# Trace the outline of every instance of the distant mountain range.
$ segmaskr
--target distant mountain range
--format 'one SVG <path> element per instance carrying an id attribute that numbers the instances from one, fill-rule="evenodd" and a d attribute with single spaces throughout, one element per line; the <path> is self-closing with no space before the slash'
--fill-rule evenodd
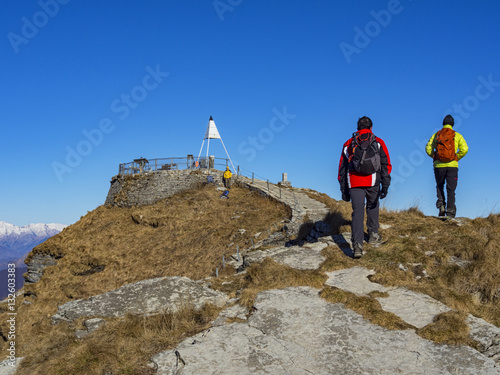
<path id="1" fill-rule="evenodd" d="M 66 226 L 62 224 L 41 224 L 43 223 L 31 224 L 20 227 L 0 220 L 0 270 L 6 268 L 9 262 L 13 262 L 20 266 L 24 266 L 23 262 L 28 253 L 36 246 L 56 234 L 62 231 Z"/>

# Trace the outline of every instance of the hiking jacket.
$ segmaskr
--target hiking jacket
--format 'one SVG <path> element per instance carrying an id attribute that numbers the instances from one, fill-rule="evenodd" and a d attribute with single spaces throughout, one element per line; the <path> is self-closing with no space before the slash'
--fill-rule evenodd
<path id="1" fill-rule="evenodd" d="M 467 144 L 463 136 L 459 133 L 455 131 L 455 135 L 454 139 L 456 154 L 458 160 L 454 160 L 449 162 L 443 162 L 439 160 L 434 160 L 433 164 L 435 168 L 450 167 L 458 167 L 458 161 L 467 154 L 468 150 Z M 426 146 L 426 152 L 429 156 L 433 158 L 436 151 L 436 136 L 437 132 L 431 136 Z M 450 125 L 447 124 L 442 127 L 452 129 L 454 128 Z"/>
<path id="2" fill-rule="evenodd" d="M 391 179 L 390 175 L 392 167 L 388 150 L 383 140 L 377 137 L 376 138 L 376 142 L 378 145 L 380 152 L 381 170 L 370 175 L 362 175 L 349 169 L 349 160 L 352 153 L 352 143 L 353 139 L 351 138 L 344 143 L 339 163 L 338 180 L 340 184 L 340 188 L 343 193 L 347 192 L 347 189 L 358 187 L 366 187 L 377 186 L 381 183 L 383 188 L 389 188 Z M 359 134 L 372 133 L 371 129 L 363 129 L 358 131 Z"/>
<path id="3" fill-rule="evenodd" d="M 232 173 L 228 170 L 226 170 L 223 175 L 224 178 L 227 179 L 231 178 L 232 177 Z"/>

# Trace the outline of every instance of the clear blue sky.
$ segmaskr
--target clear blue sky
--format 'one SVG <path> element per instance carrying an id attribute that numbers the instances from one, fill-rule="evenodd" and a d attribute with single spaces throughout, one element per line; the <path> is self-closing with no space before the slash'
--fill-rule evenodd
<path id="1" fill-rule="evenodd" d="M 464 136 L 471 150 L 460 162 L 457 196 L 458 216 L 476 217 L 499 211 L 496 135 L 499 127 L 500 77 L 500 1 L 433 0 L 371 1 L 289 0 L 97 1 L 70 0 L 8 1 L 0 2 L 1 52 L 1 170 L 0 219 L 18 225 L 39 222 L 73 223 L 105 201 L 111 177 L 117 173 L 118 165 L 138 157 L 156 158 L 198 154 L 209 118 L 212 114 L 231 157 L 244 168 L 276 183 L 285 171 L 294 186 L 309 187 L 341 199 L 336 176 L 341 147 L 355 129 L 357 119 L 365 114 L 373 119 L 375 134 L 386 141 L 393 163 L 393 184 L 383 205 L 393 209 L 405 209 L 416 203 L 427 214 L 435 214 L 435 187 L 431 159 L 422 152 L 426 142 L 449 112 L 456 118 L 456 129 Z M 225 156 L 222 148 L 212 140 L 210 151 L 218 156 Z"/>

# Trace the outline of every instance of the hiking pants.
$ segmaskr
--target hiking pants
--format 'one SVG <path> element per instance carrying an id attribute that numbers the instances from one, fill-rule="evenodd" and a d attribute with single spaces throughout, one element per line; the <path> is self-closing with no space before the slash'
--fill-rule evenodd
<path id="1" fill-rule="evenodd" d="M 225 188 L 230 189 L 231 187 L 231 178 L 223 178 L 224 182 L 224 184 Z"/>
<path id="2" fill-rule="evenodd" d="M 439 209 L 443 204 L 446 208 L 446 213 L 450 215 L 455 216 L 456 212 L 455 197 L 455 191 L 457 186 L 458 180 L 458 167 L 442 167 L 440 168 L 434 168 L 435 179 L 436 181 L 437 198 L 436 207 Z M 447 201 L 446 199 L 444 189 L 446 183 Z"/>
<path id="3" fill-rule="evenodd" d="M 379 192 L 380 186 L 378 185 L 373 187 L 367 187 L 351 188 L 350 193 L 353 211 L 352 214 L 352 222 L 351 226 L 352 230 L 352 241 L 353 245 L 356 243 L 363 244 L 364 238 L 364 222 L 365 200 L 366 200 L 367 227 L 369 232 L 378 232 L 379 226 Z"/>

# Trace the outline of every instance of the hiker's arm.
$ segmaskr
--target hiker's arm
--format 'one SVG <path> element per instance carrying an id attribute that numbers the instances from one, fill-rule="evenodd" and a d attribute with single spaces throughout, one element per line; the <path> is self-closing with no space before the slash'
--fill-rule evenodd
<path id="1" fill-rule="evenodd" d="M 434 157 L 435 141 L 436 133 L 432 135 L 428 142 L 426 146 L 426 152 L 430 157 Z"/>
<path id="2" fill-rule="evenodd" d="M 380 139 L 379 142 L 381 147 L 380 152 L 381 170 L 380 172 L 382 188 L 386 190 L 389 188 L 391 180 L 390 174 L 392 170 L 392 167 L 388 150 L 383 140 Z"/>
<path id="3" fill-rule="evenodd" d="M 349 189 L 347 181 L 348 165 L 348 159 L 346 154 L 348 146 L 344 145 L 342 151 L 339 163 L 338 176 L 338 180 L 340 185 L 340 189 L 342 194 L 342 199 L 346 201 L 349 193 Z"/>
<path id="4" fill-rule="evenodd" d="M 468 150 L 468 146 L 464 138 L 461 134 L 457 133 L 456 134 L 458 137 L 458 146 L 457 159 L 459 160 L 467 154 Z"/>

